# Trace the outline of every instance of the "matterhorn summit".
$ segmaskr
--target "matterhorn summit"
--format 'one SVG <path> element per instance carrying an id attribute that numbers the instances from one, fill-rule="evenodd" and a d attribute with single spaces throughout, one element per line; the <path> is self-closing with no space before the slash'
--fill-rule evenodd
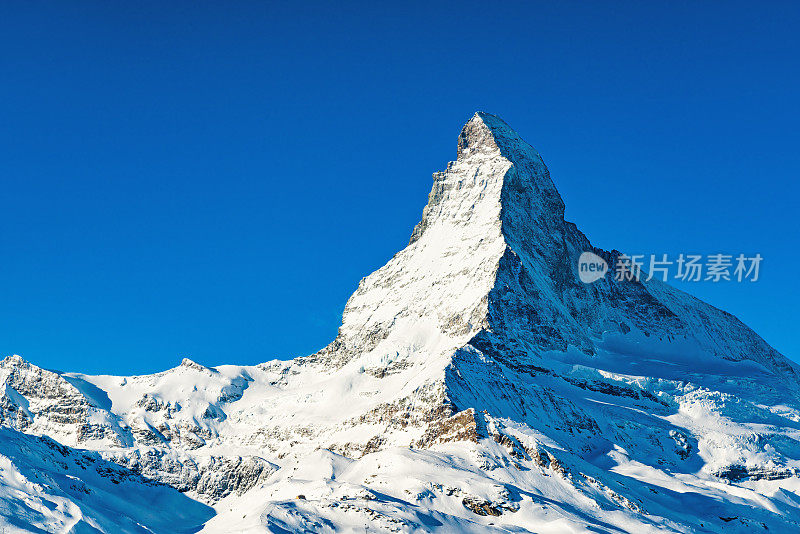
<path id="1" fill-rule="evenodd" d="M 435 532 L 800 532 L 800 381 L 794 365 L 733 316 L 656 280 L 618 280 L 609 274 L 587 284 L 578 277 L 578 259 L 587 252 L 613 266 L 622 253 L 595 248 L 577 227 L 564 219 L 565 206 L 540 155 L 499 117 L 478 111 L 458 135 L 456 159 L 435 175 L 428 201 L 406 247 L 381 268 L 364 278 L 346 304 L 337 337 L 319 353 L 289 361 L 274 360 L 259 365 L 206 367 L 187 358 L 177 367 L 147 376 L 97 376 L 44 370 L 16 355 L 0 361 L 0 527 L 18 532 Z"/>

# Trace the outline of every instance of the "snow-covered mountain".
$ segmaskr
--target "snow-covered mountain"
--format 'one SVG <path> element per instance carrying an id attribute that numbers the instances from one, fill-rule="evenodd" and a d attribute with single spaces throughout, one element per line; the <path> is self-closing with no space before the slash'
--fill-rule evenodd
<path id="1" fill-rule="evenodd" d="M 251 366 L 205 367 L 187 359 L 174 369 L 148 376 L 95 376 L 47 371 L 12 355 L 0 363 L 0 529 L 36 532 L 311 532 L 343 531 L 410 532 L 800 532 L 800 381 L 797 368 L 736 318 L 658 281 L 616 281 L 612 276 L 584 285 L 576 274 L 579 254 L 590 250 L 614 265 L 620 252 L 595 249 L 574 224 L 564 221 L 564 205 L 539 154 L 498 117 L 478 112 L 459 134 L 457 159 L 434 177 L 434 186 L 409 244 L 380 269 L 363 279 L 347 304 L 336 340 L 312 356 Z"/>

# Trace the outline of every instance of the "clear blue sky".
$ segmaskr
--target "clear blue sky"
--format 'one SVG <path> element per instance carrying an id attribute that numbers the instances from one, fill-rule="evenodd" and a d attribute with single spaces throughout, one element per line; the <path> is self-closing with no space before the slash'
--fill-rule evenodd
<path id="1" fill-rule="evenodd" d="M 567 205 L 567 218 L 577 223 L 597 246 L 633 252 L 762 253 L 761 280 L 754 284 L 689 284 L 681 287 L 737 315 L 785 355 L 800 360 L 798 296 L 800 292 L 799 172 L 800 8 L 797 3 L 667 2 L 554 2 L 493 6 L 489 3 L 358 5 L 182 2 L 19 2 L 4 4 L 0 18 L 0 178 L 2 182 L 0 241 L 0 354 L 18 353 L 44 367 L 99 373 L 144 373 L 175 366 L 184 355 L 207 364 L 258 362 L 313 353 L 334 337 L 344 303 L 359 281 L 404 246 L 427 198 L 432 174 L 454 158 L 458 129 L 479 108 L 500 115 L 541 152 Z"/>

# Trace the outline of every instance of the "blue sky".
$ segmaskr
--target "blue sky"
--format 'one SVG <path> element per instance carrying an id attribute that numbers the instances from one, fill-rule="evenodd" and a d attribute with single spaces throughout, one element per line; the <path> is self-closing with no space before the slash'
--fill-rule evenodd
<path id="1" fill-rule="evenodd" d="M 765 258 L 757 284 L 685 284 L 681 287 L 738 316 L 784 354 L 799 361 L 800 231 L 798 227 L 800 48 L 797 35 L 800 7 L 793 3 L 568 2 L 489 4 L 326 4 L 210 3 L 36 2 L 4 6 L 0 27 L 0 176 L 3 194 L 0 233 L 0 354 L 18 353 L 42 366 L 96 373 L 145 373 L 172 367 L 185 355 L 206 364 L 251 363 L 312 353 L 334 337 L 344 303 L 359 281 L 404 246 L 427 198 L 432 174 L 454 158 L 458 129 L 478 109 L 498 114 L 541 152 L 567 205 L 567 214 L 597 246 L 633 252 L 760 253 Z"/>

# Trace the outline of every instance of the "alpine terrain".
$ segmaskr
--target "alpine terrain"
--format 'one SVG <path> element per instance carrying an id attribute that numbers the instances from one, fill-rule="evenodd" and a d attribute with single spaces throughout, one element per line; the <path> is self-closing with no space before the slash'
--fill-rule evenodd
<path id="1" fill-rule="evenodd" d="M 735 317 L 656 280 L 616 280 L 611 273 L 591 285 L 579 281 L 577 259 L 586 250 L 615 265 L 620 252 L 596 249 L 575 225 L 564 220 L 564 204 L 539 154 L 498 117 L 480 111 L 467 122 L 458 138 L 457 159 L 435 175 L 432 191 L 407 247 L 362 281 L 347 303 L 337 337 L 316 355 L 249 366 L 206 367 L 187 359 L 175 368 L 149 376 L 96 376 L 46 370 L 13 355 L 0 363 L 0 532 L 205 532 L 709 532 L 800 532 L 800 381 L 797 368 Z"/>

